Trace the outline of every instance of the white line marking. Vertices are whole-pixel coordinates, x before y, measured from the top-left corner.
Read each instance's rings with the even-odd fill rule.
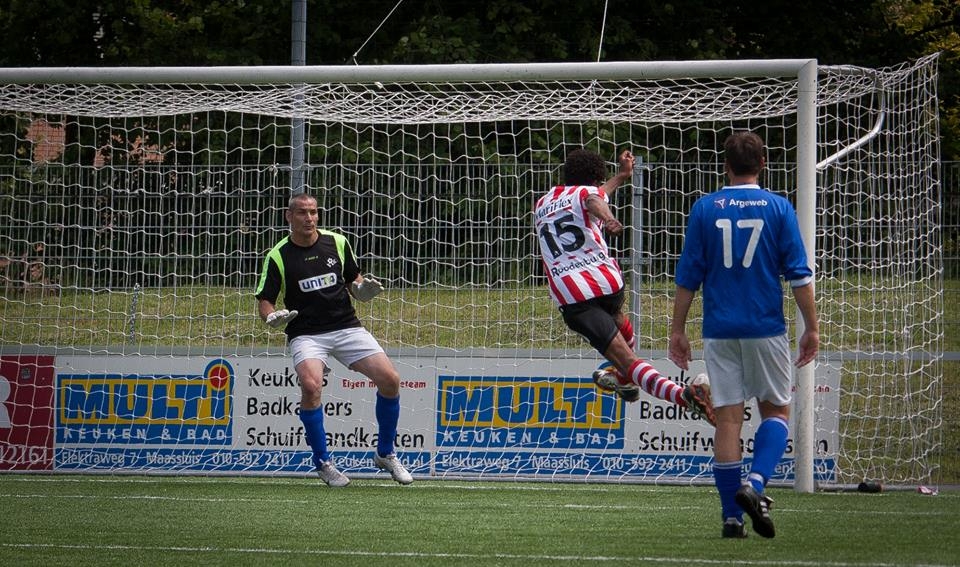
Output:
[[[758,565],[812,567],[818,566],[827,567],[952,567],[948,565],[930,564],[824,562],[820,561],[754,561],[742,559],[720,560],[680,557],[593,556],[494,554],[399,552],[378,552],[355,550],[303,550],[255,548],[181,547],[109,545],[32,544],[28,543],[0,543],[0,548],[41,549],[65,549],[95,551],[138,551],[204,553],[215,554],[232,553],[254,555],[288,555],[317,556],[422,558],[491,560],[500,559],[536,561],[545,560],[574,563],[592,562],[638,563],[650,562],[665,563],[717,565]]]
[[[21,499],[55,499],[128,500],[132,501],[143,500],[181,502],[224,503],[262,503],[315,504],[314,499],[232,498],[174,497],[148,494],[132,495],[41,494],[37,493],[0,493],[0,498]],[[488,508],[514,509],[519,508],[589,510],[605,510],[620,511],[631,510],[648,512],[686,510],[693,511],[704,510],[703,506],[662,506],[638,504],[634,505],[601,505],[577,503],[555,504],[522,504],[520,503],[485,503]],[[934,517],[955,515],[946,511],[921,511],[911,512],[900,510],[873,510],[808,508],[802,509],[777,507],[776,513],[819,514],[825,513],[861,516],[893,516]],[[448,505],[452,508],[458,503],[449,501]],[[475,504],[464,505],[469,508]],[[408,486],[403,490],[411,490]],[[324,486],[319,490],[326,490]]]

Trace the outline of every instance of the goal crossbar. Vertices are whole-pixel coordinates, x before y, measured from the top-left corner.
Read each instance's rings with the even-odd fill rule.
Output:
[[[236,84],[321,83],[329,82],[366,84],[378,82],[487,81],[596,80],[610,79],[654,80],[683,78],[774,77],[797,76],[802,68],[817,62],[813,59],[784,59],[780,60],[678,61],[574,63],[410,65],[334,66],[258,66],[248,67],[226,66],[198,67],[88,67],[12,68],[0,69],[0,83],[15,84],[49,83],[72,84],[141,84],[150,83],[199,84]]]

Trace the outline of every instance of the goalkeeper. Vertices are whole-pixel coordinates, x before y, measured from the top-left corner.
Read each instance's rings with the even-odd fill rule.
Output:
[[[534,211],[535,228],[551,297],[558,306],[566,325],[585,338],[607,360],[592,376],[599,389],[616,392],[624,401],[632,402],[639,399],[641,388],[652,396],[687,408],[713,424],[714,418],[707,384],[694,383],[684,387],[662,375],[651,365],[637,356],[633,349],[635,343],[633,326],[622,310],[624,299],[624,281],[619,265],[609,253],[602,231],[615,235],[622,232],[623,226],[614,216],[608,204],[609,196],[623,183],[631,178],[635,159],[630,151],[623,151],[619,157],[620,171],[604,183],[606,167],[600,155],[584,149],[576,149],[568,155],[563,166],[564,184],[552,188],[537,200]]]
[[[328,486],[346,486],[350,481],[336,466],[327,447],[321,403],[321,393],[329,355],[370,379],[377,388],[375,412],[378,423],[378,435],[374,462],[377,467],[390,473],[394,481],[407,485],[414,480],[396,456],[393,444],[398,429],[400,381],[398,372],[377,341],[361,324],[349,296],[368,302],[383,289],[377,281],[362,276],[352,249],[345,237],[340,234],[318,228],[318,206],[315,197],[300,193],[291,198],[285,215],[291,233],[270,250],[265,259],[256,292],[259,316],[272,328],[285,328],[293,361],[301,386],[300,416],[319,476]],[[275,308],[280,296],[284,298],[284,310]]]
[[[775,528],[768,512],[772,501],[763,491],[787,446],[792,374],[790,349],[784,315],[781,277],[789,283],[804,324],[795,365],[799,367],[811,362],[817,353],[819,341],[812,273],[801,237],[797,217],[789,201],[760,187],[759,176],[765,165],[764,142],[753,132],[735,132],[724,143],[726,186],[695,201],[690,214],[682,252],[676,270],[676,286],[669,355],[678,366],[685,369],[692,353],[684,328],[696,290],[703,286],[703,351],[717,416],[713,471],[724,521],[720,535],[727,538],[747,537],[742,523],[744,511],[751,519],[754,531],[763,537],[774,538]],[[756,397],[761,419],[753,440],[753,458],[747,478],[741,479],[742,458],[741,437],[745,401]]]

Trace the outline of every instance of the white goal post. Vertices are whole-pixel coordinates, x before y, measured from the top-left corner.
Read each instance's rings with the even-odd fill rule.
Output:
[[[365,323],[393,356],[406,381],[398,447],[415,474],[440,478],[519,478],[637,482],[708,482],[711,429],[647,397],[628,407],[596,394],[588,377],[598,355],[564,327],[548,298],[535,250],[530,213],[533,197],[558,181],[560,164],[569,149],[588,146],[613,163],[618,149],[630,148],[640,158],[632,186],[618,191],[613,204],[628,233],[612,243],[629,278],[639,354],[679,380],[688,380],[665,359],[673,275],[690,204],[723,183],[722,141],[734,129],[752,129],[765,137],[770,155],[762,183],[794,201],[816,280],[823,349],[816,363],[798,371],[791,445],[776,482],[804,491],[868,479],[894,484],[936,484],[939,472],[943,333],[943,301],[935,55],[886,69],[820,65],[812,59],[400,66],[0,69],[0,395],[0,470],[295,474],[304,473],[306,449],[295,413],[297,393],[281,335],[260,325],[251,295],[263,255],[286,232],[282,212],[297,178],[319,200],[322,224],[348,235],[365,270],[386,284],[383,296],[358,308]],[[363,380],[337,367],[325,391],[333,448],[353,475],[376,474],[366,454],[375,425]],[[699,338],[697,305],[690,338]],[[196,385],[194,399],[176,397]]]

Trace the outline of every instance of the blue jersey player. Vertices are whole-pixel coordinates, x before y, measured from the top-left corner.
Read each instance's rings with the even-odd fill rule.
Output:
[[[746,537],[742,514],[750,516],[754,531],[766,538],[776,534],[768,511],[772,501],[763,490],[787,446],[792,377],[791,352],[784,315],[784,295],[781,278],[789,284],[805,326],[799,341],[799,353],[793,362],[798,368],[812,361],[817,354],[819,339],[812,273],[801,238],[796,213],[788,200],[760,187],[757,180],[766,163],[763,139],[751,132],[735,132],[724,142],[726,186],[696,201],[690,213],[683,249],[676,271],[676,289],[669,350],[671,360],[685,370],[692,355],[684,327],[695,293],[702,288],[704,358],[711,385],[717,423],[714,444],[714,479],[722,503],[722,537]],[[745,403],[755,397],[762,420],[754,437],[753,461],[748,475],[742,479],[741,433]]]

